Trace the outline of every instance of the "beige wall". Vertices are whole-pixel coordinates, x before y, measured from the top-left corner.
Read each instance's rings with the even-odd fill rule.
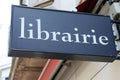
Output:
[[[118,60],[114,61],[113,63],[97,62],[93,62],[81,61],[73,61],[71,62],[71,66],[67,66],[66,70],[64,72],[61,76],[57,76],[55,80],[120,80],[120,61],[116,61]]]

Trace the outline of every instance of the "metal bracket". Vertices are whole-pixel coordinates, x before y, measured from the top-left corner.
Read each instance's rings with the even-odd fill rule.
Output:
[[[111,20],[112,23],[120,24],[120,20]]]
[[[119,53],[116,57],[116,60],[120,60],[120,55]]]
[[[118,33],[119,39],[117,40],[120,40],[120,13],[118,13],[112,18],[115,20],[111,20],[111,22],[116,24],[116,28]]]
[[[115,2],[119,2],[120,0],[106,0],[108,1],[110,5]]]
[[[118,33],[119,39],[116,40],[120,40],[120,20],[111,20],[111,22],[116,24],[116,28]]]

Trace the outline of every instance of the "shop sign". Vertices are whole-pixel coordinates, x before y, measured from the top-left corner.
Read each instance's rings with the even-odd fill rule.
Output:
[[[12,10],[11,27],[10,45],[9,56],[18,57],[36,57],[49,58],[54,59],[52,58],[58,59],[77,60],[82,60],[101,61],[112,61],[114,60],[116,56],[116,52],[115,47],[113,34],[110,17],[108,16],[96,15],[84,13],[70,12],[66,11],[62,11],[45,9],[33,8],[16,6],[12,6]]]

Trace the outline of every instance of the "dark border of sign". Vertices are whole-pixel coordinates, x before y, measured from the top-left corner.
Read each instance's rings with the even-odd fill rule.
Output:
[[[71,54],[70,55],[68,54],[62,54],[58,53],[46,52],[41,52],[27,51],[21,50],[23,51],[19,50],[16,50],[11,48],[11,38],[10,39],[9,44],[9,51],[8,56],[17,57],[26,57],[33,58],[31,57],[37,58],[41,58],[54,59],[58,59],[71,60],[75,60],[88,61],[92,61],[107,62],[113,62],[116,58],[116,56],[103,56],[89,55],[81,55],[73,54],[75,55]],[[69,11],[57,10],[49,9],[35,8],[31,7],[23,6],[12,5],[12,8],[14,7],[28,8],[33,9],[38,9],[52,11],[63,12],[77,14],[91,15],[95,16],[110,17],[108,16],[100,15],[87,13],[81,12],[73,12]],[[11,37],[13,36],[11,35],[12,33],[11,34],[12,30],[12,29],[11,27],[10,33],[10,37]],[[12,13],[11,20],[12,20],[13,13],[13,9],[12,9]],[[13,24],[12,21],[11,22],[11,26]]]
[[[94,55],[96,56],[92,55],[94,56],[90,55],[92,56],[87,55],[74,55],[76,54],[73,55],[69,54],[71,55],[67,54],[54,53],[50,52],[52,53],[48,52],[41,52],[27,51],[16,50],[12,50],[8,53],[10,53],[9,56],[18,57],[24,57],[22,56],[32,58],[32,57],[37,58],[41,58],[54,59],[58,59],[71,60],[75,60],[88,61],[92,61],[107,62],[113,62],[115,59],[115,57],[100,56],[99,56]]]

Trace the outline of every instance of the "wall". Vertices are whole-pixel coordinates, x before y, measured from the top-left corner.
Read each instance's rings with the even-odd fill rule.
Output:
[[[10,67],[11,69],[11,63],[10,63],[0,66],[0,80],[5,80],[6,77],[9,77]]]
[[[9,77],[10,68],[9,68],[2,70],[1,75],[2,73],[1,77],[1,80],[5,80],[5,78]]]
[[[62,73],[63,74],[59,76],[57,75],[55,79],[56,80],[120,80],[120,75],[119,77],[120,71],[120,67],[119,69],[120,63],[120,61],[116,61],[118,60],[114,61],[113,63],[97,62],[93,62],[81,61],[72,61],[70,66],[63,66],[68,68],[66,68],[66,70]]]

